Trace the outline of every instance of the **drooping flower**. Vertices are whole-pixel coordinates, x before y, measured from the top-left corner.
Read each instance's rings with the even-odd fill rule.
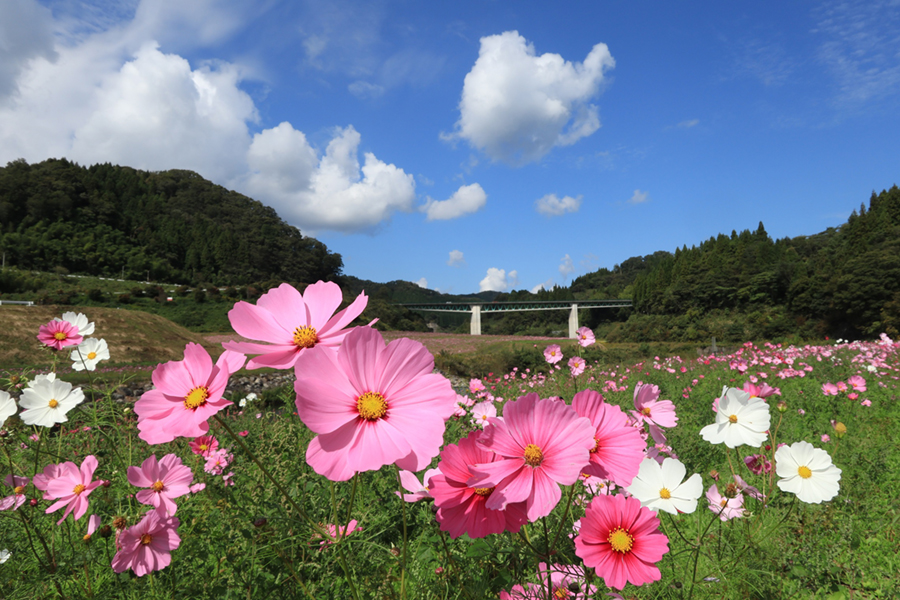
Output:
[[[662,575],[656,565],[668,551],[668,538],[659,531],[660,522],[656,514],[642,505],[638,499],[619,495],[610,496],[602,495],[594,498],[582,518],[579,534],[575,538],[575,552],[584,562],[586,566],[594,568],[597,575],[603,578],[607,586],[621,590],[629,582],[640,585],[660,580]]]
[[[243,366],[245,359],[244,355],[225,350],[214,365],[208,352],[198,344],[190,343],[186,345],[183,361],[172,361],[158,365],[151,375],[155,388],[144,393],[136,403],[133,409],[138,416],[139,437],[151,445],[169,442],[178,437],[196,437],[207,433],[209,426],[207,422],[210,417],[232,403],[223,397],[229,376]]]
[[[471,432],[467,437],[459,440],[458,444],[449,444],[442,449],[439,473],[430,480],[429,490],[438,508],[437,517],[441,530],[447,532],[455,539],[465,533],[471,538],[481,538],[506,531],[518,532],[527,519],[525,502],[509,503],[505,509],[490,509],[485,505],[494,491],[492,487],[474,488],[467,484],[473,474],[471,469],[475,465],[501,460],[499,456],[480,447],[476,442],[482,432]]]
[[[577,377],[583,373],[586,367],[586,364],[583,358],[579,357],[574,357],[568,360],[568,364],[572,377]]]
[[[586,327],[582,327],[576,330],[577,340],[580,346],[585,347],[589,346],[595,343],[595,336],[593,332],[590,328]]]
[[[421,483],[415,473],[405,470],[400,470],[399,474],[401,485],[411,494],[402,494],[398,491],[394,492],[406,502],[415,502],[425,499],[433,499],[428,487],[431,479],[440,473],[439,469],[433,468],[425,471]]]
[[[83,539],[86,542],[90,541],[93,534],[97,529],[100,525],[102,521],[98,515],[94,514],[88,518],[88,524],[86,533]]]
[[[816,448],[804,440],[788,446],[783,446],[777,449],[775,455],[775,464],[776,472],[779,477],[778,487],[784,491],[795,494],[802,502],[818,504],[831,499],[839,493],[839,483],[842,471],[832,463],[831,457],[823,450]]]
[[[110,356],[107,343],[104,339],[88,338],[78,345],[70,354],[70,358],[73,362],[73,370],[80,371],[86,370],[91,371],[95,370],[98,363],[102,360],[109,360]]]
[[[86,512],[89,504],[88,497],[93,490],[101,484],[101,480],[92,481],[93,474],[99,464],[96,457],[88,454],[83,461],[80,468],[72,462],[68,461],[58,465],[55,477],[46,482],[45,499],[53,499],[58,500],[46,509],[47,514],[57,511],[61,508],[66,507],[64,514],[57,524],[61,524],[69,514],[74,512],[74,520],[79,520]],[[35,484],[37,488],[38,476],[35,476]],[[43,473],[47,474],[47,468]]]
[[[19,416],[26,425],[34,425],[49,427],[67,421],[67,413],[73,408],[84,401],[84,394],[80,388],[74,388],[70,383],[52,378],[42,378],[34,381],[24,389],[18,403],[24,409]]]
[[[559,362],[564,357],[561,351],[561,347],[557,344],[551,344],[546,347],[543,353],[546,361],[550,364],[554,364]]]
[[[558,484],[567,485],[574,483],[590,459],[590,450],[595,446],[594,427],[589,419],[580,416],[565,403],[548,399],[540,399],[535,392],[505,404],[502,420],[496,417],[489,420],[490,426],[485,428],[478,442],[482,447],[499,455],[503,460],[475,465],[470,468],[474,476],[467,482],[470,487],[483,488],[494,488],[485,505],[488,509],[501,510],[511,503],[526,501],[528,519],[532,521],[549,514],[560,500],[561,492]]]
[[[727,447],[732,448],[742,445],[759,446],[767,439],[767,431],[770,425],[770,418],[769,407],[762,399],[750,396],[747,392],[733,388],[726,388],[724,396],[720,399],[718,412],[714,423],[701,429],[700,434],[703,439],[713,444],[724,443]]]
[[[297,363],[295,387],[297,412],[302,421],[317,435],[307,448],[306,459],[316,472],[334,481],[348,480],[354,472],[380,469],[383,465],[396,464],[399,468],[416,472],[423,470],[440,451],[446,422],[456,411],[456,394],[446,377],[434,373],[434,358],[421,343],[406,339],[395,340],[386,345],[380,333],[369,327],[356,327],[349,332],[337,353],[324,348],[314,348],[300,357]]]
[[[472,408],[472,424],[480,428],[484,428],[487,425],[490,418],[497,416],[497,409],[493,402],[486,400],[475,404]]]
[[[219,444],[215,436],[205,435],[197,437],[188,444],[192,452],[197,455],[208,457],[218,449]]]
[[[155,509],[146,513],[139,523],[122,531],[117,538],[117,552],[112,561],[112,567],[115,572],[120,573],[130,569],[139,577],[151,572],[161,570],[171,563],[171,551],[179,547],[181,540],[176,531],[180,523],[178,518],[165,516]]]
[[[0,510],[16,510],[25,502],[26,498],[24,492],[30,480],[28,477],[24,477],[14,476],[10,474],[4,479],[4,483],[13,489],[13,494],[0,499]]]
[[[642,505],[656,512],[662,510],[671,514],[692,513],[696,510],[697,500],[703,493],[702,476],[696,473],[684,482],[686,468],[679,460],[666,457],[661,464],[650,458],[645,458],[640,465],[640,471],[626,490],[633,496],[639,499]]]
[[[127,470],[128,482],[137,487],[148,488],[138,492],[135,497],[140,503],[151,505],[169,515],[175,514],[177,509],[174,499],[189,494],[193,476],[190,468],[184,465],[179,457],[174,454],[167,454],[158,462],[154,454],[147,458],[140,467],[129,466]]]
[[[750,471],[755,474],[758,475],[765,473],[770,473],[772,466],[766,456],[762,454],[754,454],[744,458],[744,461]]]
[[[367,304],[367,297],[363,292],[347,308],[335,314],[344,298],[339,286],[332,282],[320,281],[308,286],[303,295],[286,282],[262,295],[255,306],[243,301],[236,303],[228,315],[234,331],[245,338],[260,340],[268,343],[228,342],[222,345],[227,349],[248,354],[259,354],[248,362],[247,368],[252,369],[263,367],[286,369],[293,367],[299,358],[307,349],[320,346],[336,349],[342,342],[348,332],[345,328],[362,313]]]
[[[581,469],[583,473],[604,479],[608,479],[621,486],[629,486],[639,470],[646,444],[638,430],[629,424],[627,415],[617,406],[605,403],[601,394],[592,390],[585,390],[575,394],[571,406],[577,414],[590,420],[593,434],[593,443],[589,456],[589,463]]]
[[[93,322],[89,322],[88,317],[81,313],[76,313],[71,311],[63,312],[62,319],[56,318],[53,320],[58,321],[65,321],[77,328],[79,335],[83,336],[88,336],[94,334],[95,325]]]
[[[725,521],[735,518],[742,518],[744,515],[744,499],[737,486],[734,486],[733,494],[731,497],[721,494],[718,489],[717,484],[713,484],[706,494],[707,499],[709,503],[709,509],[718,516],[720,520]]]
[[[43,344],[56,350],[60,350],[65,347],[80,344],[83,340],[83,336],[78,333],[78,328],[66,321],[53,320],[41,326],[37,335],[38,340]]]
[[[2,428],[8,418],[16,414],[18,407],[13,397],[8,393],[4,391],[0,391],[0,428]]]

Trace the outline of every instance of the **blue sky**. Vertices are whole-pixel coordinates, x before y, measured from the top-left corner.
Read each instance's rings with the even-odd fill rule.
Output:
[[[343,255],[347,274],[382,282],[400,278],[449,293],[548,287],[634,256],[694,245],[720,232],[756,228],[760,220],[773,238],[812,234],[842,223],[870,194],[900,182],[900,5],[897,1],[701,2],[413,2],[150,0],[3,0],[0,4],[0,165],[20,157],[32,162],[60,156],[85,164],[108,162],[152,170],[189,169],[274,207],[284,219]]]

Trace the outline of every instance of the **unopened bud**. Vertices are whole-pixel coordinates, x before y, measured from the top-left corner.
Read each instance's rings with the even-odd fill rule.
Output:
[[[110,526],[109,525],[105,525],[99,529],[99,535],[103,538],[108,538],[112,535],[112,530]]]
[[[116,517],[113,521],[113,526],[118,530],[124,530],[127,526],[127,520],[123,517]]]
[[[739,487],[734,483],[730,483],[725,487],[724,494],[727,498],[735,498],[740,491]]]
[[[8,431],[4,429],[5,430],[0,430],[0,438],[4,438],[8,436],[9,435]]]
[[[847,427],[841,422],[836,422],[834,425],[834,430],[839,438],[844,436],[843,435],[847,433]]]
[[[393,556],[398,557],[400,556],[400,550],[396,548],[391,548],[390,552]]]
[[[786,402],[782,401],[779,401],[776,406],[776,407],[778,411],[783,413],[787,410],[787,406]]]
[[[716,470],[712,470],[708,473],[713,480],[718,481],[719,479],[719,474]]]
[[[30,498],[29,505],[32,507],[36,507],[38,504],[38,499],[34,498],[32,498],[31,500]]]
[[[102,480],[101,485],[105,488],[109,488],[111,485],[111,481],[109,480]]]
[[[264,517],[260,517],[256,519],[252,523],[254,527],[259,528],[265,526],[267,523],[267,519]]]

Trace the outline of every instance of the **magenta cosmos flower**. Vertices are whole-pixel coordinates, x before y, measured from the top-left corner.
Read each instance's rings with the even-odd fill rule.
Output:
[[[83,341],[83,337],[79,332],[78,327],[66,321],[59,321],[55,320],[41,326],[37,335],[38,340],[43,344],[56,350],[60,350],[64,347],[78,345]]]
[[[147,512],[139,523],[122,531],[117,540],[118,551],[114,557],[111,566],[115,572],[120,573],[130,569],[139,577],[151,572],[161,570],[171,563],[171,551],[178,548],[181,540],[176,531],[180,523],[178,518],[164,516],[155,510]]]
[[[582,518],[579,535],[575,539],[575,552],[584,562],[586,566],[594,568],[597,575],[603,578],[607,586],[621,590],[627,582],[640,585],[660,580],[662,575],[656,565],[668,551],[668,538],[659,531],[660,521],[654,512],[642,505],[637,498],[619,495],[611,496],[601,495],[594,498]]]
[[[436,516],[442,531],[448,532],[454,540],[464,533],[471,538],[481,538],[506,531],[518,532],[527,519],[525,502],[508,504],[504,510],[494,510],[486,507],[486,503],[496,488],[489,487],[475,488],[466,485],[473,475],[469,468],[475,465],[489,463],[502,458],[478,446],[476,442],[481,432],[475,431],[459,441],[458,445],[449,444],[441,451],[441,461],[438,467],[439,473],[431,478],[428,488],[438,508]]]
[[[148,489],[142,490],[136,494],[136,499],[143,504],[151,505],[169,515],[174,515],[177,509],[174,499],[189,493],[193,478],[193,474],[189,467],[184,466],[180,458],[174,454],[167,454],[158,462],[154,454],[147,458],[140,467],[128,466],[127,473],[128,481],[134,486]]]
[[[152,372],[152,379],[155,389],[145,392],[136,403],[134,409],[138,417],[139,437],[151,445],[169,442],[178,437],[193,437],[207,434],[209,427],[207,421],[210,417],[232,403],[222,397],[227,384],[228,377],[243,366],[245,359],[244,355],[226,350],[214,365],[208,352],[199,344],[190,343],[186,346],[183,361],[171,361],[160,365]]]
[[[44,498],[48,500],[53,499],[58,500],[46,509],[47,514],[57,511],[61,508],[66,507],[63,517],[57,522],[58,526],[67,518],[69,514],[74,512],[74,520],[79,520],[86,512],[89,504],[88,497],[93,490],[101,484],[101,480],[92,481],[93,474],[99,464],[96,456],[90,455],[84,459],[80,468],[70,461],[59,464],[54,477],[46,482],[45,491]],[[36,487],[39,479],[35,476]],[[45,474],[49,471],[45,469]]]
[[[369,327],[356,327],[349,332],[337,352],[324,348],[316,348],[301,355],[297,362],[295,386],[297,413],[306,426],[319,435],[312,440],[307,450],[306,459],[316,472],[334,481],[348,480],[355,472],[376,470],[393,462],[403,469],[415,472],[423,470],[440,451],[446,422],[456,411],[456,395],[446,377],[433,373],[434,359],[422,344],[408,339],[396,339],[386,346],[380,333]]]
[[[202,436],[199,436],[189,443],[191,450],[195,455],[199,455],[204,457],[208,457],[217,450],[219,445],[217,439],[213,436],[206,435]]]
[[[611,481],[623,487],[630,485],[639,471],[646,443],[637,429],[629,425],[628,416],[617,406],[606,404],[601,394],[591,389],[576,393],[573,398],[572,407],[577,414],[590,420],[593,430],[593,446],[590,451],[590,463],[581,469],[583,473]]]
[[[349,331],[343,329],[363,312],[367,304],[367,296],[362,292],[354,302],[342,311],[335,314],[343,300],[341,289],[336,283],[320,281],[307,287],[304,295],[288,284],[284,283],[262,295],[255,306],[246,302],[237,302],[228,315],[234,331],[244,337],[263,341],[268,343],[228,342],[222,345],[227,349],[248,354],[260,354],[248,362],[248,369],[263,367],[286,369],[294,366],[304,350],[318,346],[337,348]]]
[[[549,514],[561,498],[559,484],[570,485],[577,480],[582,470],[589,462],[590,451],[594,446],[594,428],[588,419],[580,416],[565,403],[548,399],[540,399],[537,393],[531,393],[505,405],[503,418],[491,418],[477,443],[500,456],[502,460],[474,465],[470,469],[474,476],[466,483],[473,488],[495,488],[486,502],[486,507],[493,510],[503,510],[509,503],[526,502],[528,520],[532,521]]]

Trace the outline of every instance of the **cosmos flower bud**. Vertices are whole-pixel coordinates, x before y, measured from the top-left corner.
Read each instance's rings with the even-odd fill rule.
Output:
[[[777,410],[782,413],[783,413],[787,410],[787,406],[786,402],[782,401],[779,401],[776,406]]]
[[[847,429],[846,425],[838,421],[833,424],[834,431],[839,438],[843,437],[847,433]]]

